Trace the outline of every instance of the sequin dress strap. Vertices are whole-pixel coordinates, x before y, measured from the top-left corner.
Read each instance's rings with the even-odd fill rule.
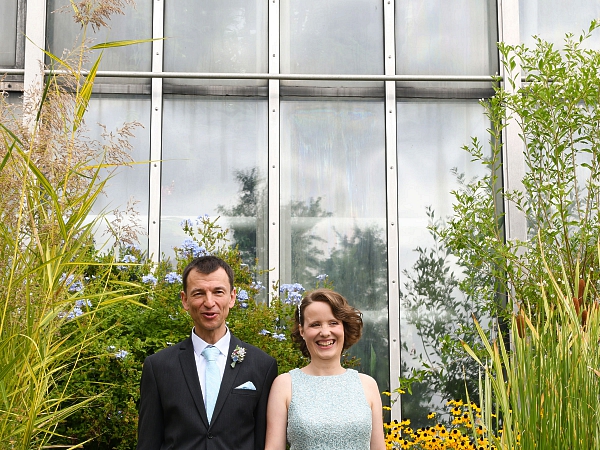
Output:
[[[366,399],[359,375],[355,370],[347,369],[344,374],[332,376],[315,376],[307,375],[299,369],[290,370],[292,385],[292,396],[288,411],[287,439],[292,450],[369,450],[372,427],[371,410]]]

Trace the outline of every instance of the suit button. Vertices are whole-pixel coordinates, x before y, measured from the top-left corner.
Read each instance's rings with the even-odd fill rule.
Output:
[[[213,437],[213,435],[209,433],[207,437],[209,438],[207,439],[212,439]]]

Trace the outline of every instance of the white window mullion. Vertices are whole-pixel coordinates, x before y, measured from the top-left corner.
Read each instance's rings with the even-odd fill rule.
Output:
[[[150,173],[149,212],[148,225],[149,229],[148,252],[153,261],[158,262],[160,255],[160,211],[161,179],[162,141],[162,100],[163,78],[152,78],[150,146]],[[163,56],[164,12],[164,0],[154,0],[153,15],[153,38],[157,39],[152,43],[152,72],[159,73],[163,71]]]
[[[388,309],[389,333],[390,391],[399,387],[401,360],[399,288],[399,246],[398,221],[397,141],[396,81],[385,81],[386,162],[387,220],[388,280]],[[384,0],[384,39],[385,75],[395,75],[396,60],[395,53],[395,0]],[[396,401],[392,406],[392,420],[401,418],[401,401]]]
[[[27,37],[25,44],[24,71],[24,101],[28,101],[27,96],[33,93],[40,96],[44,80],[41,65],[44,61],[45,38],[46,28],[46,0],[28,0],[26,10],[26,20],[25,33]],[[23,120],[25,124],[31,123],[33,117],[24,116]]]
[[[268,125],[268,217],[269,224],[268,231],[268,266],[269,270],[268,281],[269,298],[271,298],[273,284],[280,279],[279,263],[280,243],[280,191],[280,101],[279,96],[280,80],[269,80],[268,107],[269,120]],[[280,0],[269,0],[269,55],[269,74],[279,74],[280,68],[280,38],[279,34],[280,6]]]
[[[519,135],[519,126],[515,119],[509,119],[503,135],[504,142],[503,151],[503,165],[504,191],[522,191],[523,187],[522,181],[525,174],[524,144]],[[510,45],[520,45],[519,9],[519,0],[499,0],[498,13],[499,40]],[[506,239],[525,241],[527,237],[527,226],[525,214],[516,207],[513,203],[505,202],[506,226]],[[514,77],[516,83],[514,88],[504,80],[504,88],[509,91],[514,92],[520,88],[521,84],[520,67],[517,65],[512,74],[506,73],[500,61],[500,74],[506,81],[508,77]]]

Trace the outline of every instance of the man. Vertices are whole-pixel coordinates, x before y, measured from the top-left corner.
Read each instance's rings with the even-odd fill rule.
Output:
[[[230,333],[225,322],[230,309],[236,302],[232,268],[224,261],[212,255],[193,259],[183,272],[183,290],[180,295],[183,307],[193,319],[194,327],[189,338],[146,358],[142,371],[137,450],[264,450],[267,400],[272,383],[277,374],[277,365],[274,359],[259,349],[241,341]]]

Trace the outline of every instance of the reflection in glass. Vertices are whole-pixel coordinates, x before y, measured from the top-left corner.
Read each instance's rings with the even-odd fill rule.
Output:
[[[573,33],[576,38],[584,31],[589,29],[591,21],[600,17],[600,5],[597,1],[581,0],[572,0],[568,2],[557,0],[521,0],[519,4],[520,10],[520,30],[521,40],[528,48],[536,44],[532,36],[536,35],[545,40],[560,46],[564,44],[565,33]],[[600,45],[600,33],[595,32],[586,44],[592,48],[598,49]]]
[[[199,216],[207,214],[212,218],[220,216],[219,225],[232,231],[231,238],[239,244],[246,263],[253,266],[255,258],[259,258],[260,266],[266,268],[267,242],[266,166],[267,162],[267,102],[262,100],[181,96],[166,96],[164,102],[161,205],[161,252],[168,256],[174,256],[172,248],[180,245],[186,237],[180,225],[184,219],[194,220]]]
[[[1,33],[0,46],[0,67],[11,68],[16,65],[16,47],[17,25],[17,0],[3,0],[0,4],[0,29]]]
[[[104,173],[111,176],[105,187],[105,195],[99,197],[92,210],[92,214],[103,212],[107,214],[107,219],[113,228],[116,224],[113,211],[117,209],[121,212],[125,212],[129,204],[135,212],[135,217],[140,227],[139,243],[142,250],[147,250],[149,195],[149,165],[142,162],[150,161],[150,99],[146,97],[124,96],[105,96],[94,96],[90,101],[88,110],[85,117],[90,139],[98,141],[107,149],[110,141],[115,141],[120,137],[118,133],[124,124],[136,122],[142,125],[133,129],[134,137],[129,139],[132,149],[129,155],[132,161],[142,163],[118,168],[115,173],[113,169],[107,169]],[[122,224],[131,223],[133,216],[129,215]],[[100,234],[106,230],[106,225],[100,229]],[[96,241],[104,242],[106,237]]]
[[[143,39],[152,39],[152,2],[137,2],[135,7],[127,4],[124,8],[124,15],[115,14],[106,22],[110,28],[104,27],[95,32],[89,27],[86,38],[92,39],[92,45],[113,41]],[[60,57],[67,57],[72,50],[74,45],[81,42],[82,34],[81,26],[74,22],[72,8],[69,0],[48,0],[48,21],[47,26],[48,50]],[[144,43],[135,45],[111,48],[103,51],[99,70],[142,71],[151,71],[151,43]],[[90,53],[86,68],[90,68],[100,54],[100,49]],[[103,83],[122,83],[122,79],[104,78]],[[140,83],[147,83],[142,79],[128,79],[127,84]]]
[[[443,334],[455,332],[460,325],[468,325],[473,311],[456,287],[460,271],[426,229],[431,220],[443,219],[452,214],[452,190],[458,187],[454,169],[468,180],[483,173],[481,167],[471,163],[469,154],[461,148],[470,143],[472,136],[479,138],[485,149],[489,149],[486,131],[489,125],[477,101],[423,101],[418,102],[399,102],[397,107],[398,115],[398,214],[401,281],[401,310],[400,315],[402,376],[409,377],[412,369],[424,369],[426,364],[435,371],[436,375],[422,383],[413,383],[413,395],[404,395],[402,403],[402,418],[411,418],[411,425],[418,427],[428,424],[424,420],[429,412],[443,409],[442,403],[451,398],[464,398],[465,387],[463,376],[465,367],[460,359],[446,360],[440,352]]]
[[[266,73],[268,69],[268,51],[267,34],[268,28],[267,3],[259,0],[207,0],[203,1],[193,0],[179,0],[165,2],[165,15],[164,70],[178,72]],[[165,83],[180,84],[215,84],[215,80],[186,80],[168,79]],[[239,84],[240,81],[220,81],[216,84]],[[243,84],[255,84],[259,82],[244,80]],[[259,83],[267,85],[264,80]]]
[[[331,0],[326,2],[319,0],[283,0],[281,6],[281,31],[282,35],[281,68],[282,73],[353,74],[383,74],[383,14],[381,1],[372,0]]]
[[[487,0],[458,0],[427,2],[420,0],[408,0],[396,4],[396,74],[425,75],[485,75],[497,73],[495,45],[497,40],[496,25],[496,2]]]
[[[380,100],[346,101],[281,101],[281,242],[280,271],[282,283],[300,282],[307,289],[314,288],[317,275],[327,274],[337,290],[348,298],[349,302],[364,312],[365,334],[359,343],[350,349],[350,353],[360,358],[362,369],[377,378],[382,389],[388,385],[389,370],[388,339],[386,208],[384,106]]]

